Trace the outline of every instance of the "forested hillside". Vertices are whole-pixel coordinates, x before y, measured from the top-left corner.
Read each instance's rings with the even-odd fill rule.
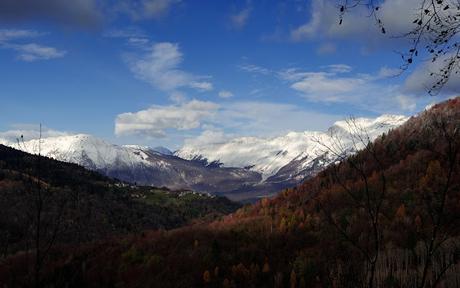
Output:
[[[349,127],[359,132],[355,138],[356,144],[365,143],[365,148],[354,156],[343,159],[296,188],[286,190],[274,199],[264,199],[253,205],[244,207],[233,214],[207,224],[201,223],[169,231],[149,231],[82,245],[64,245],[52,250],[47,260],[47,266],[40,274],[40,285],[48,287],[418,287],[459,287],[460,280],[460,97],[437,105],[415,117],[371,143],[367,143],[366,132],[350,120]],[[28,253],[21,253],[3,259],[0,265],[0,278],[6,287],[30,286],[34,284],[28,259],[33,253],[33,249]],[[342,146],[338,143],[323,145],[326,152],[342,157]]]
[[[213,217],[230,213],[240,206],[226,199],[185,191],[173,191],[151,187],[129,185],[106,177],[77,165],[57,161],[44,157],[35,156],[0,145],[0,228],[1,234],[0,238],[1,256],[3,257],[19,250],[34,249],[38,238],[43,249],[49,249],[57,243],[80,243],[110,236],[150,229],[169,229],[183,225],[201,217]]]

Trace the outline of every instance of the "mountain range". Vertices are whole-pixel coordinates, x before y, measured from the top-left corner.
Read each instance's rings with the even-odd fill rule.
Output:
[[[282,189],[294,186],[322,170],[331,163],[337,160],[337,156],[325,149],[339,143],[343,146],[345,153],[352,154],[363,147],[355,146],[349,135],[359,133],[371,141],[378,136],[404,123],[408,118],[404,116],[390,115],[383,115],[375,119],[361,118],[338,121],[325,132],[314,131],[292,132],[285,135],[273,138],[245,137],[235,138],[225,142],[211,143],[188,142],[180,149],[173,153],[165,147],[150,148],[136,145],[116,145],[91,135],[81,134],[43,138],[40,143],[38,139],[14,142],[0,139],[0,143],[33,154],[39,154],[61,161],[75,163],[108,176],[132,183],[177,189],[187,189],[219,195],[224,195],[232,200],[243,201],[252,201],[260,197],[271,196]]]

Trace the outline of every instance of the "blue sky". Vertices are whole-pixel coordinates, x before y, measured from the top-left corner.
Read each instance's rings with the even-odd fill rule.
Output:
[[[388,37],[411,29],[413,6],[420,1],[382,0],[381,16],[389,34],[383,36],[364,8],[358,8],[346,14],[342,25],[338,25],[338,1],[329,0],[297,1],[211,1],[159,0],[118,1],[76,0],[71,2],[55,0],[8,1],[0,3],[0,132],[0,137],[7,138],[23,132],[25,138],[33,138],[38,123],[44,124],[46,136],[73,133],[89,133],[119,144],[163,145],[176,150],[188,139],[204,134],[216,137],[256,136],[271,137],[291,131],[324,130],[335,121],[350,115],[372,117],[385,113],[410,115],[422,110],[427,104],[439,101],[458,92],[460,87],[458,79],[452,79],[440,96],[430,97],[423,88],[429,83],[428,71],[434,67],[420,60],[397,77],[402,62],[396,51],[407,49],[406,39]]]

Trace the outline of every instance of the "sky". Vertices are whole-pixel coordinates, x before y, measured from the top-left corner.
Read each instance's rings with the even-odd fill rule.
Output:
[[[79,0],[1,0],[0,8],[0,138],[13,139],[23,134],[25,139],[37,138],[38,124],[42,123],[44,137],[82,133],[92,134],[113,143],[161,146],[177,149],[189,140],[216,141],[242,136],[272,137],[292,131],[325,130],[336,121],[351,115],[358,117],[375,117],[382,114],[396,114],[413,115],[431,103],[456,95],[460,90],[460,79],[455,75],[438,96],[429,96],[425,88],[430,84],[429,72],[436,68],[422,57],[406,70],[401,71],[402,60],[398,53],[409,48],[408,40],[399,36],[411,29],[415,8],[421,0],[382,0],[379,15],[388,33],[382,34],[364,6],[346,12],[339,26],[340,0],[282,1],[143,0],[123,1]]]

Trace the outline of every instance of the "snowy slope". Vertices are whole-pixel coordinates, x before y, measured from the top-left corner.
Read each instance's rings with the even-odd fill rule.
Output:
[[[78,134],[69,136],[61,136],[45,138],[41,140],[41,155],[43,155],[57,160],[79,164],[93,170],[104,169],[118,165],[131,166],[138,165],[139,163],[152,164],[147,161],[148,155],[139,147],[132,147],[132,148],[114,145],[93,136],[84,134]],[[17,143],[12,143],[8,146],[30,153],[35,154],[39,154],[39,140],[35,139],[29,141]]]
[[[392,128],[399,126],[407,120],[406,116],[387,115],[383,115],[375,119],[363,118],[354,119],[353,124],[349,126],[349,121],[338,121],[325,132],[314,132],[310,131],[298,132],[291,132],[283,136],[269,139],[252,137],[245,137],[237,138],[225,143],[189,143],[176,152],[175,155],[185,159],[204,159],[210,162],[220,162],[226,167],[245,167],[257,172],[261,173],[264,180],[276,175],[282,168],[294,161],[301,162],[296,164],[299,171],[308,167],[316,159],[324,154],[325,147],[322,144],[329,146],[336,142],[337,138],[344,144],[344,146],[351,149],[353,145],[349,137],[350,133],[366,131],[370,140],[374,140],[378,136]],[[324,162],[332,162],[332,158]],[[330,163],[323,163],[324,166]]]

